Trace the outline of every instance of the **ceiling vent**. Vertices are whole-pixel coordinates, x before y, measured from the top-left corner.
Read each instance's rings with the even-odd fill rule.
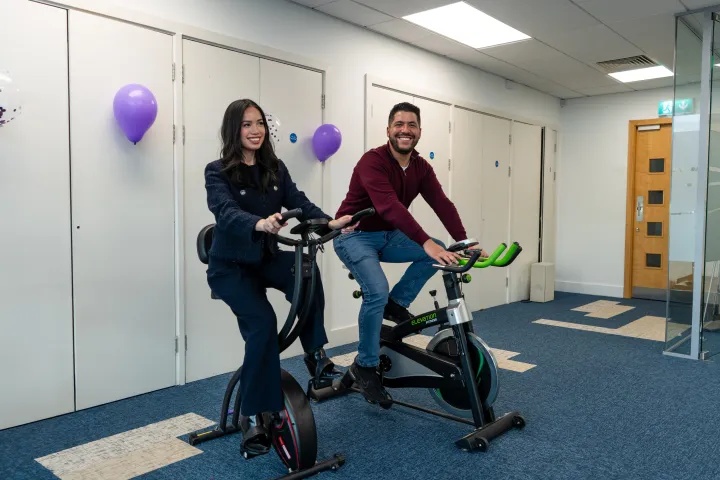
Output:
[[[658,66],[658,64],[643,54],[638,56],[628,57],[624,58],[599,62],[597,64],[600,68],[608,74],[643,68]]]

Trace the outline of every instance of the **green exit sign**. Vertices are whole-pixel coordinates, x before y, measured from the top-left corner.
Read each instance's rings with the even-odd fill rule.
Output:
[[[673,102],[673,100],[660,101],[658,104],[658,116],[665,117],[676,115],[685,115],[694,113],[694,102],[692,98],[687,99],[678,99]]]

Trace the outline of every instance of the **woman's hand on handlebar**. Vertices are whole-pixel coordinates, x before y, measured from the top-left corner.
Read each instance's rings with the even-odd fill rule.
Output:
[[[423,248],[428,256],[434,259],[441,264],[444,265],[458,264],[458,259],[463,258],[457,253],[448,251],[431,239],[429,239],[423,244]]]
[[[287,223],[281,224],[280,221],[282,216],[279,212],[257,222],[255,229],[256,231],[274,234],[277,234],[283,227],[287,226]]]
[[[332,229],[332,230],[343,229],[343,234],[354,230],[357,226],[359,222],[351,226],[347,226],[351,221],[353,217],[352,215],[346,215],[338,219],[335,219],[328,222],[328,227]]]

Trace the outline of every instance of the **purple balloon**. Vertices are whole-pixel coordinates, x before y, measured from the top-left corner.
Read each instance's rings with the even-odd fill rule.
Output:
[[[322,163],[335,153],[337,152],[341,144],[342,138],[341,133],[337,127],[331,124],[323,124],[315,131],[312,142],[314,153]]]
[[[144,135],[153,124],[157,116],[158,107],[156,99],[150,90],[143,85],[135,84],[130,84],[124,86],[116,93],[113,104],[114,115],[116,120],[128,139],[135,144],[142,139]]]

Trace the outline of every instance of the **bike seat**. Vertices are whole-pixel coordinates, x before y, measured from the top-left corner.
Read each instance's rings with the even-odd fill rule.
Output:
[[[328,226],[329,220],[325,218],[317,218],[315,219],[311,219],[305,220],[301,222],[297,225],[291,229],[290,233],[295,234],[313,233],[322,230],[327,230],[330,228]]]
[[[471,238],[467,239],[451,244],[448,248],[447,246],[447,251],[454,252],[458,252],[472,247],[478,245],[479,242],[476,240]]]
[[[202,228],[197,237],[196,245],[198,256],[201,262],[208,265],[209,259],[209,251],[212,245],[215,224],[210,224]],[[216,299],[218,298],[211,289],[211,298]]]
[[[199,233],[197,237],[196,243],[197,253],[200,260],[203,264],[208,264],[209,258],[209,251],[212,245],[213,236],[215,224],[211,224],[204,227]]]

